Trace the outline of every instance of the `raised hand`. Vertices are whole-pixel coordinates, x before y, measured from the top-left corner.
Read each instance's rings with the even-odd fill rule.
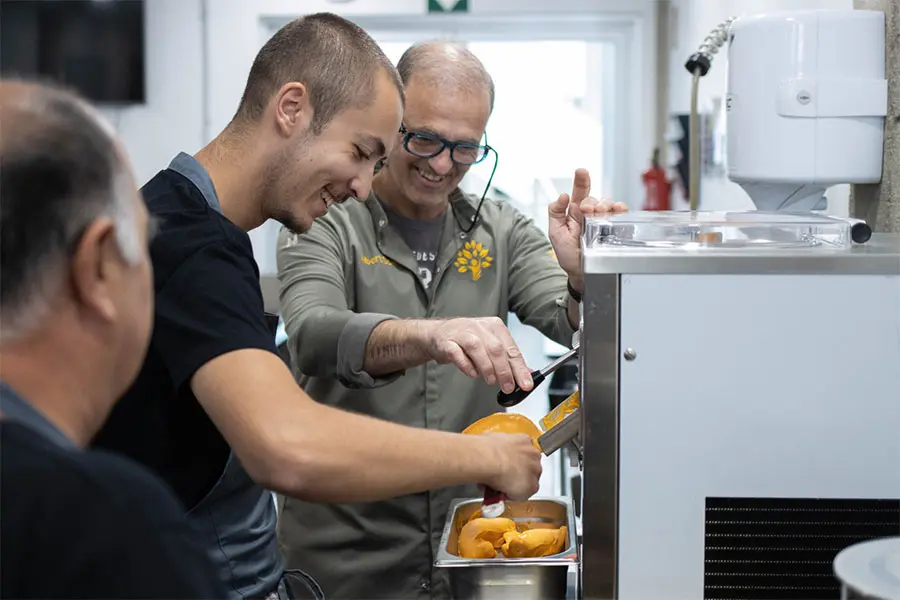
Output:
[[[581,237],[583,232],[585,215],[605,213],[619,213],[628,211],[626,204],[606,199],[598,200],[590,196],[591,183],[589,171],[578,168],[575,173],[571,195],[563,193],[558,199],[550,204],[548,209],[549,219],[549,236],[561,268],[568,274],[570,282],[577,291],[583,291],[583,276],[581,270]]]

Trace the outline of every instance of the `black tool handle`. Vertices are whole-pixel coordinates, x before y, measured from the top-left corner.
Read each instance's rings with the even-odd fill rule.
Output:
[[[517,384],[513,391],[507,394],[502,391],[498,391],[497,400],[500,405],[507,408],[517,405],[522,401],[536,388],[545,380],[545,374],[539,370],[531,371],[531,377],[533,382],[533,386],[531,390],[523,390]]]

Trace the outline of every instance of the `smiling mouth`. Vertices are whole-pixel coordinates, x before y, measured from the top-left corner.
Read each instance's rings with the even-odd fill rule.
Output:
[[[326,212],[330,206],[338,202],[336,199],[327,189],[323,188],[320,192],[320,198],[324,205]]]
[[[414,166],[415,171],[426,181],[433,184],[438,184],[443,182],[446,178],[446,176],[440,176],[433,173],[429,173],[424,171],[418,167]]]

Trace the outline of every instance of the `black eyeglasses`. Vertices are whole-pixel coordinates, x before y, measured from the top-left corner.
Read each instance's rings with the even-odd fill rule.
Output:
[[[470,166],[481,162],[493,148],[488,145],[474,144],[470,142],[456,142],[447,140],[437,135],[424,132],[409,132],[405,126],[401,125],[400,132],[403,136],[403,145],[407,152],[421,158],[431,158],[439,155],[445,148],[449,148],[451,160],[455,163],[464,166]]]

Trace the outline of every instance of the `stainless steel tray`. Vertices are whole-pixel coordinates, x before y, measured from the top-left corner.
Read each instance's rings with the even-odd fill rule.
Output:
[[[566,548],[559,554],[536,558],[509,559],[504,557],[488,559],[468,559],[457,556],[458,536],[463,525],[481,507],[482,499],[456,499],[451,502],[435,564],[438,568],[448,568],[451,595],[454,600],[562,600],[568,597],[568,572],[578,564],[578,553],[575,514],[571,499],[542,497],[522,502],[507,501],[507,512],[503,515],[517,522],[546,523],[554,527],[568,526],[568,539]]]
[[[435,562],[436,567],[445,567],[559,565],[569,566],[578,561],[574,508],[570,498],[537,497],[523,502],[506,501],[507,509],[503,516],[511,519],[516,522],[546,523],[555,527],[566,525],[568,529],[568,541],[565,549],[559,554],[536,558],[516,558],[466,559],[458,556],[458,536],[462,527],[481,506],[483,499],[456,499],[451,502],[447,520],[442,534],[441,543]]]

